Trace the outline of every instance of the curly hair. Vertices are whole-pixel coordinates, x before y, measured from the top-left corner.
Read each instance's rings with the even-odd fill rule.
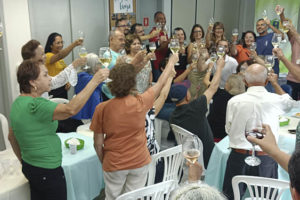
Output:
[[[130,46],[133,44],[134,40],[138,39],[141,44],[142,42],[138,35],[132,34],[130,34],[126,36],[125,44],[125,48],[126,54],[129,54],[130,52]]]
[[[22,46],[21,53],[23,60],[29,59],[34,57],[35,55],[35,51],[38,47],[40,44],[40,42],[36,40],[31,40],[29,41],[25,44]]]
[[[17,73],[17,80],[19,84],[20,93],[30,93],[32,87],[30,83],[31,80],[36,80],[38,77],[40,73],[40,69],[39,64],[38,62],[35,62],[29,59],[27,59],[22,62],[18,68]]]
[[[136,87],[136,71],[134,66],[130,64],[126,63],[120,63],[122,64],[118,64],[110,71],[109,78],[113,80],[107,84],[111,92],[115,97],[119,98],[124,97],[130,94],[131,90]]]

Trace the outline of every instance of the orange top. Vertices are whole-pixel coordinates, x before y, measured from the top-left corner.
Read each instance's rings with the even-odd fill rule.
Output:
[[[135,96],[131,95],[121,98],[115,98],[99,104],[95,110],[90,128],[96,134],[107,134],[104,140],[103,155],[103,170],[107,172],[111,172],[119,170],[134,169],[142,167],[152,161],[147,146],[147,140],[145,130],[145,120],[146,114],[150,108],[152,108],[154,101],[154,92],[151,87],[147,91],[140,95]]]
[[[250,50],[246,48],[245,48],[241,45],[236,45],[237,55],[235,57],[238,63],[241,63],[242,62],[250,59]]]

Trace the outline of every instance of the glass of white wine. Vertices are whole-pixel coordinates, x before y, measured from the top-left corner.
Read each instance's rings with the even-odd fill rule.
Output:
[[[217,50],[217,54],[219,58],[223,57],[225,54],[225,47],[223,46],[218,46]]]
[[[183,155],[186,160],[192,164],[195,164],[193,163],[197,162],[199,155],[200,157],[199,145],[197,141],[197,136],[193,135],[185,138],[182,145],[182,149]]]
[[[80,47],[82,48],[80,48],[78,53],[81,58],[82,58],[86,57],[88,53],[87,49],[83,46]],[[82,67],[82,70],[85,71],[91,68],[87,65],[86,65]]]
[[[267,11],[265,10],[263,10],[262,14],[262,18],[265,20],[267,20],[268,16],[267,18]]]
[[[251,52],[252,51],[255,51],[257,47],[257,46],[256,42],[252,42],[249,48]]]
[[[78,33],[78,37],[80,40],[84,40],[85,36],[85,33],[81,30],[79,30]]]
[[[214,23],[214,18],[212,16],[209,21],[209,26],[213,27]]]
[[[1,21],[0,22],[0,39],[2,37],[3,33],[3,25]]]
[[[279,16],[282,12],[283,8],[279,5],[276,5],[275,10],[276,14]]]
[[[110,64],[112,59],[112,55],[109,47],[101,47],[99,50],[99,60],[104,67],[108,68],[109,64]],[[110,79],[106,79],[105,82],[108,82],[109,80]]]
[[[290,30],[289,29],[287,26],[289,25],[289,21],[287,20],[282,22],[283,32],[286,33]]]
[[[265,58],[265,66],[267,69],[269,74],[270,73],[272,72],[272,69],[275,63],[275,59],[273,55],[266,55]]]
[[[156,49],[156,45],[155,42],[150,42],[149,44],[149,48],[152,53],[154,53]],[[156,58],[151,58],[151,60],[156,60]]]
[[[170,49],[173,54],[179,53],[180,47],[179,40],[177,39],[171,39],[170,44]],[[174,64],[178,66],[180,64],[178,63]]]
[[[210,60],[213,62],[217,62],[216,61],[218,57],[216,53],[214,52],[212,52],[210,56]]]

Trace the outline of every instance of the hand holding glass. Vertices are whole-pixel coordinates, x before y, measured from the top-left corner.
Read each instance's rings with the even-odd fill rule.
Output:
[[[219,58],[224,56],[225,54],[225,47],[223,46],[218,46],[217,50],[217,54],[219,57]]]
[[[156,49],[156,44],[154,42],[150,42],[149,44],[149,48],[152,53],[154,53]],[[155,58],[151,58],[151,60],[157,60]]]
[[[193,136],[186,137],[184,141],[183,140],[182,149],[183,155],[186,159],[186,160],[192,164],[195,164],[193,163],[197,162],[199,155],[200,157],[199,145],[197,141],[197,136],[193,135]]]
[[[82,58],[86,57],[88,53],[87,49],[83,46],[79,49],[79,52],[78,53],[81,58]],[[83,68],[82,66],[82,70],[86,71],[87,70],[91,67],[87,65],[86,64]]]
[[[110,51],[109,47],[101,47],[99,50],[99,60],[104,67],[105,65],[106,69],[109,65],[112,59],[111,51]]]
[[[272,70],[273,65],[274,67],[275,60],[273,55],[266,55],[265,58],[265,66],[267,69],[269,74]]]

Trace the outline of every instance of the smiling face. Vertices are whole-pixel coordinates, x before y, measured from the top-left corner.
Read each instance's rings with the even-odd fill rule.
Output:
[[[141,48],[141,44],[139,40],[138,39],[134,39],[132,44],[130,46],[130,51],[132,54],[136,54]]]
[[[144,30],[142,26],[136,26],[135,30],[135,34],[139,36],[144,36],[145,35]]]
[[[166,23],[166,19],[164,14],[162,13],[160,13],[156,15],[155,19],[155,23],[161,23],[161,24],[163,27]]]
[[[124,49],[125,43],[125,37],[123,33],[119,31],[116,31],[114,37],[113,35],[110,39],[110,47],[113,51],[118,52],[123,49]]]
[[[200,27],[195,27],[193,31],[194,40],[196,41],[201,40],[201,39],[203,35],[203,33]]]
[[[184,32],[181,30],[177,30],[175,33],[176,37],[179,41],[179,43],[183,43],[185,39],[184,36]]]
[[[214,32],[214,33],[217,38],[221,38],[222,37],[224,33],[224,29],[220,26],[216,26]]]
[[[59,52],[59,51],[63,49],[63,47],[64,41],[63,41],[61,36],[56,36],[54,41],[52,45],[51,46],[51,52],[53,52],[55,54]]]
[[[267,27],[264,21],[265,20],[259,20],[256,24],[256,29],[258,34],[259,32],[259,35],[261,35],[265,33],[267,31]]]
[[[251,33],[247,33],[245,36],[245,43],[247,47],[251,47],[250,46],[255,40],[254,35]]]

